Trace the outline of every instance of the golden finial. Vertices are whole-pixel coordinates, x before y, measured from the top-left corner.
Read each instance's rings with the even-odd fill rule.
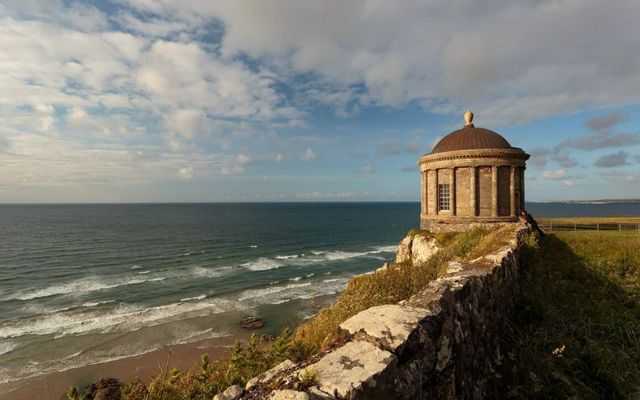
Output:
[[[467,110],[464,115],[465,122],[465,126],[471,126],[473,125],[472,122],[474,114],[468,109]]]

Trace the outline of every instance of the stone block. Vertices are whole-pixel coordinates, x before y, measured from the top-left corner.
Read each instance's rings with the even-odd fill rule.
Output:
[[[315,372],[319,390],[333,395],[338,398],[346,399],[365,398],[375,398],[375,392],[384,397],[384,393],[388,388],[388,382],[379,380],[380,376],[384,371],[386,379],[390,379],[393,374],[397,361],[396,357],[391,353],[365,341],[352,341],[326,355],[314,364],[306,368]]]
[[[393,304],[372,307],[359,313],[340,324],[340,328],[345,330],[352,334],[362,332],[366,334],[370,340],[389,351],[395,352],[406,343],[410,335],[415,329],[423,318],[429,315],[429,311],[421,308],[407,307]]]

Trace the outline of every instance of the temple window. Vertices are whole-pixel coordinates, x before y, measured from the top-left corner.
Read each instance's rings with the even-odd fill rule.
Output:
[[[439,211],[450,211],[450,184],[439,184],[438,187]]]

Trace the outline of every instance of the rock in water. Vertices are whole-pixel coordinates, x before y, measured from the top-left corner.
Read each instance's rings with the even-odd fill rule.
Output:
[[[88,387],[86,393],[89,398],[93,400],[121,400],[121,396],[120,389],[122,385],[117,379],[113,378],[103,378]]]
[[[242,328],[249,329],[259,329],[263,327],[264,325],[264,321],[260,318],[256,316],[247,316],[240,321],[240,325]]]

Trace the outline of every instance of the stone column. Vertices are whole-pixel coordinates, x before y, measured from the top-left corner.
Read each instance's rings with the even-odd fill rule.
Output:
[[[470,172],[470,200],[471,216],[478,216],[476,193],[477,195],[477,183],[476,179],[477,175],[477,166],[473,166],[469,168]]]
[[[498,217],[498,166],[491,166],[492,176],[492,217]]]
[[[438,215],[439,213],[439,201],[438,180],[438,169],[434,169],[434,175],[433,184],[434,192],[433,190],[434,200],[434,204],[435,210],[434,214]]]
[[[452,216],[456,216],[456,180],[455,173],[456,169],[457,168],[454,167],[450,168],[450,177],[451,175],[450,184],[450,212]]]
[[[510,216],[514,217],[516,214],[516,198],[515,194],[516,190],[515,175],[516,167],[511,165],[510,170]]]
[[[525,208],[525,171],[526,167],[522,165],[521,170],[521,209],[524,210]]]
[[[428,171],[421,171],[421,214],[423,215],[427,215],[428,213],[428,199],[427,195],[428,187],[428,176],[427,178]]]

